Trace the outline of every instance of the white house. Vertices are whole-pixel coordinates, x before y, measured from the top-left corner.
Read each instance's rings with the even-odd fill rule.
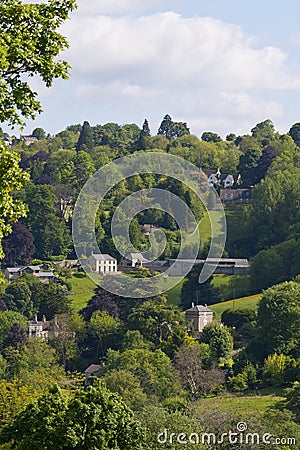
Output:
[[[47,341],[49,334],[50,321],[47,321],[45,316],[43,316],[42,320],[38,321],[37,315],[35,315],[34,320],[27,321],[28,327],[28,332],[29,338],[39,337],[40,338]]]
[[[37,142],[39,140],[34,136],[30,135],[26,136],[24,135],[20,135],[20,142],[22,142],[27,146],[28,146],[33,143]]]
[[[207,177],[208,184],[212,186],[217,186],[215,185],[219,184],[219,180],[221,175],[221,173],[219,169],[215,170],[203,170],[203,171]]]
[[[150,262],[146,258],[141,254],[143,253],[131,253],[122,261],[122,265],[125,266],[130,266],[133,268],[137,267],[141,267],[145,264]]]
[[[87,258],[86,262],[91,268],[93,272],[104,274],[107,273],[116,273],[117,271],[117,260],[111,256],[107,254],[93,254],[93,253]]]
[[[241,184],[241,177],[239,174],[235,175],[227,174],[223,174],[225,175],[221,175],[220,180],[221,184],[223,184],[225,190],[226,189],[231,188],[233,185],[238,184],[238,185]]]
[[[198,334],[202,332],[205,326],[213,321],[213,311],[206,307],[206,306],[201,305],[197,305],[195,306],[192,302],[192,307],[189,309],[185,311],[185,315],[186,319],[189,323],[190,324],[192,329]]]

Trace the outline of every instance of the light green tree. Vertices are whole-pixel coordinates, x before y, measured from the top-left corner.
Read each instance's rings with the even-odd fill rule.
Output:
[[[25,125],[21,116],[34,119],[37,113],[42,111],[40,102],[36,99],[37,93],[33,91],[25,76],[39,76],[47,87],[51,86],[55,78],[68,78],[68,71],[70,67],[67,62],[57,59],[60,52],[68,47],[68,41],[57,30],[68,17],[69,13],[76,8],[75,0],[50,0],[45,3],[37,4],[25,4],[20,0],[0,0],[0,15],[1,19],[0,30],[0,122],[8,121],[10,125],[18,124]]]
[[[19,218],[26,215],[27,208],[21,200],[16,200],[14,193],[20,190],[26,181],[29,180],[29,175],[22,170],[19,166],[20,156],[6,149],[2,141],[0,141],[0,258],[4,258],[4,255],[1,242],[4,236],[8,235],[12,231],[11,224],[12,222],[16,222]]]
[[[67,449],[88,450],[111,450],[141,450],[145,448],[143,441],[143,431],[140,424],[134,419],[132,411],[127,407],[118,395],[111,393],[100,383],[96,383],[86,389],[77,390],[74,395],[66,395],[56,386],[30,405],[15,418],[13,422],[3,429],[0,435],[0,444],[13,442],[18,449],[45,450]]]
[[[286,282],[268,289],[264,292],[259,304],[256,333],[254,340],[249,347],[249,351],[254,354],[257,358],[264,359],[269,355],[276,353],[287,355],[295,358],[299,358],[299,347],[298,343],[300,338],[300,285],[295,282]]]
[[[296,370],[297,363],[295,359],[285,355],[276,353],[268,356],[264,363],[263,370],[263,379],[268,383],[274,386],[280,386],[285,382],[289,381],[289,374]]]
[[[218,360],[221,358],[226,357],[232,352],[233,348],[233,338],[230,329],[216,322],[206,325],[204,328],[200,338],[201,342],[208,344],[210,348],[213,357],[214,357]]]

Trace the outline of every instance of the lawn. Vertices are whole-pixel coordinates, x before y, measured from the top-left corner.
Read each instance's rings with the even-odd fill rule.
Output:
[[[203,218],[200,222],[199,226],[199,230],[201,242],[201,247],[203,247],[211,237],[211,227],[210,218],[207,212],[205,212]],[[210,211],[210,215],[213,221],[216,221],[216,231],[218,235],[222,231],[222,226],[220,218],[220,212],[218,211]]]
[[[94,282],[90,278],[86,276],[80,278],[75,275],[74,274],[70,280],[72,285],[72,289],[73,295],[69,295],[72,300],[72,306],[76,312],[86,306],[87,303],[94,294],[94,290],[96,286]]]
[[[233,411],[241,414],[241,420],[258,413],[264,414],[268,408],[275,406],[279,402],[283,400],[282,393],[275,389],[273,391],[269,389],[256,391],[243,394],[227,394],[223,396],[218,396],[218,397],[202,399],[197,402],[197,408],[199,412],[219,409],[225,411]]]
[[[166,294],[168,301],[168,303],[174,305],[178,306],[180,303],[180,298],[182,286],[184,282],[184,280],[181,281],[181,282],[167,292]]]
[[[221,315],[225,310],[230,309],[234,310],[235,309],[243,310],[244,309],[256,310],[257,308],[258,303],[261,297],[261,294],[257,294],[251,296],[240,298],[233,300],[228,301],[219,303],[212,305],[208,307],[213,310],[215,314],[217,320],[220,320],[221,316]]]

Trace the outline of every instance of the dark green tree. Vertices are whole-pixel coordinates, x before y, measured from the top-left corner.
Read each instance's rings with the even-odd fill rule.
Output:
[[[55,315],[66,314],[70,313],[71,305],[71,301],[69,297],[68,298],[68,293],[65,287],[60,285],[50,283],[52,284],[43,285],[43,294],[41,302],[39,308],[39,317],[45,316],[48,320],[53,319]]]
[[[145,119],[142,128],[137,145],[137,150],[145,150],[148,148],[150,140],[149,139],[151,135],[149,124],[147,119]]]
[[[299,146],[300,142],[300,122],[297,122],[291,127],[288,134],[291,136],[295,143]]]
[[[26,343],[28,339],[26,330],[18,323],[14,323],[10,329],[3,343],[3,348],[11,347],[15,349],[19,349]]]
[[[186,123],[180,122],[174,122],[169,114],[165,115],[162,122],[161,123],[157,134],[165,136],[169,140],[173,139],[178,138],[187,134],[190,134],[189,128],[188,128]]]
[[[21,277],[10,284],[6,289],[7,299],[5,303],[8,309],[14,311],[18,312],[22,314],[28,318],[31,318],[34,312],[33,303],[31,299],[31,292],[27,284],[23,282]]]
[[[226,137],[226,141],[230,142],[234,142],[235,141],[237,137],[236,134],[232,133],[229,133]]]
[[[253,148],[249,148],[240,158],[238,167],[237,168],[242,177],[242,181],[244,186],[250,186],[254,184],[256,180],[255,179],[255,174],[253,169],[257,166],[262,153],[259,149]]]
[[[85,121],[83,124],[78,141],[76,146],[76,150],[79,151],[83,150],[86,151],[90,151],[92,150],[94,146],[94,142],[92,130],[90,126],[89,122]]]
[[[217,142],[221,142],[222,140],[220,136],[216,133],[210,132],[204,132],[201,137],[202,140],[206,142],[212,142],[216,143]]]
[[[249,310],[248,309],[242,310],[234,309],[236,310],[231,310],[227,309],[222,313],[221,320],[223,324],[229,327],[235,327],[236,329],[240,329],[243,325],[247,324],[256,320],[256,316],[255,311]]]
[[[151,134],[148,120],[146,119],[145,119],[142,127],[142,131],[141,132],[143,136],[151,136]]]
[[[25,330],[27,326],[27,324],[26,317],[19,313],[20,312],[8,311],[0,311],[0,350],[2,347],[3,343],[9,332],[11,328],[15,323],[19,323]]]
[[[290,410],[296,415],[297,421],[299,424],[300,420],[300,384],[299,382],[295,382],[292,387],[285,390],[285,395],[286,399],[285,403],[285,407]]]
[[[172,135],[172,131],[173,123],[171,116],[167,114],[168,115],[165,115],[162,121],[158,130],[158,135],[162,135],[169,139],[171,139]]]
[[[46,133],[44,129],[42,128],[35,128],[32,133],[32,136],[36,137],[39,140],[45,139],[46,137]]]
[[[133,309],[128,318],[127,327],[132,330],[137,330],[141,332],[145,339],[153,343],[157,347],[162,348],[168,355],[172,357],[177,348],[181,346],[187,336],[185,324],[181,317],[180,311],[172,305],[168,305],[166,299],[162,296],[146,301],[141,305]]]

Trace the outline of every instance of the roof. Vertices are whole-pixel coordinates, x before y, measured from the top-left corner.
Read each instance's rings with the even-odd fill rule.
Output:
[[[102,261],[116,261],[116,259],[108,254],[103,254],[99,253],[101,254],[91,254],[89,258],[93,257],[95,260]]]
[[[29,266],[24,266],[18,269],[21,271],[22,271],[29,268],[30,270],[35,271],[40,271],[41,269],[42,268],[38,265],[33,265]]]
[[[41,272],[37,274],[38,279],[39,278],[44,277],[54,277],[54,276],[53,272]]]
[[[85,370],[85,374],[94,373],[99,372],[101,366],[100,365],[92,364]]]
[[[221,200],[233,200],[237,199],[250,198],[251,196],[251,189],[231,189],[225,190],[227,189],[221,189],[220,192],[220,196]]]
[[[16,273],[20,271],[21,269],[21,267],[17,267],[19,268],[6,268],[7,271],[11,273]]]
[[[208,176],[212,175],[219,176],[220,172],[219,169],[207,170],[209,169],[203,169],[202,171]]]
[[[249,261],[247,259],[243,259],[225,258],[220,258],[222,259],[214,258],[207,258],[206,262],[209,264],[213,264],[217,263],[219,267],[220,266],[228,264],[248,266],[249,265]]]
[[[213,311],[205,306],[201,305],[197,305],[185,311],[186,313],[189,312],[206,312],[213,313]]]
[[[143,262],[148,262],[150,261],[146,259],[142,254],[143,253],[130,253],[127,257],[127,259],[132,260],[139,260]]]

